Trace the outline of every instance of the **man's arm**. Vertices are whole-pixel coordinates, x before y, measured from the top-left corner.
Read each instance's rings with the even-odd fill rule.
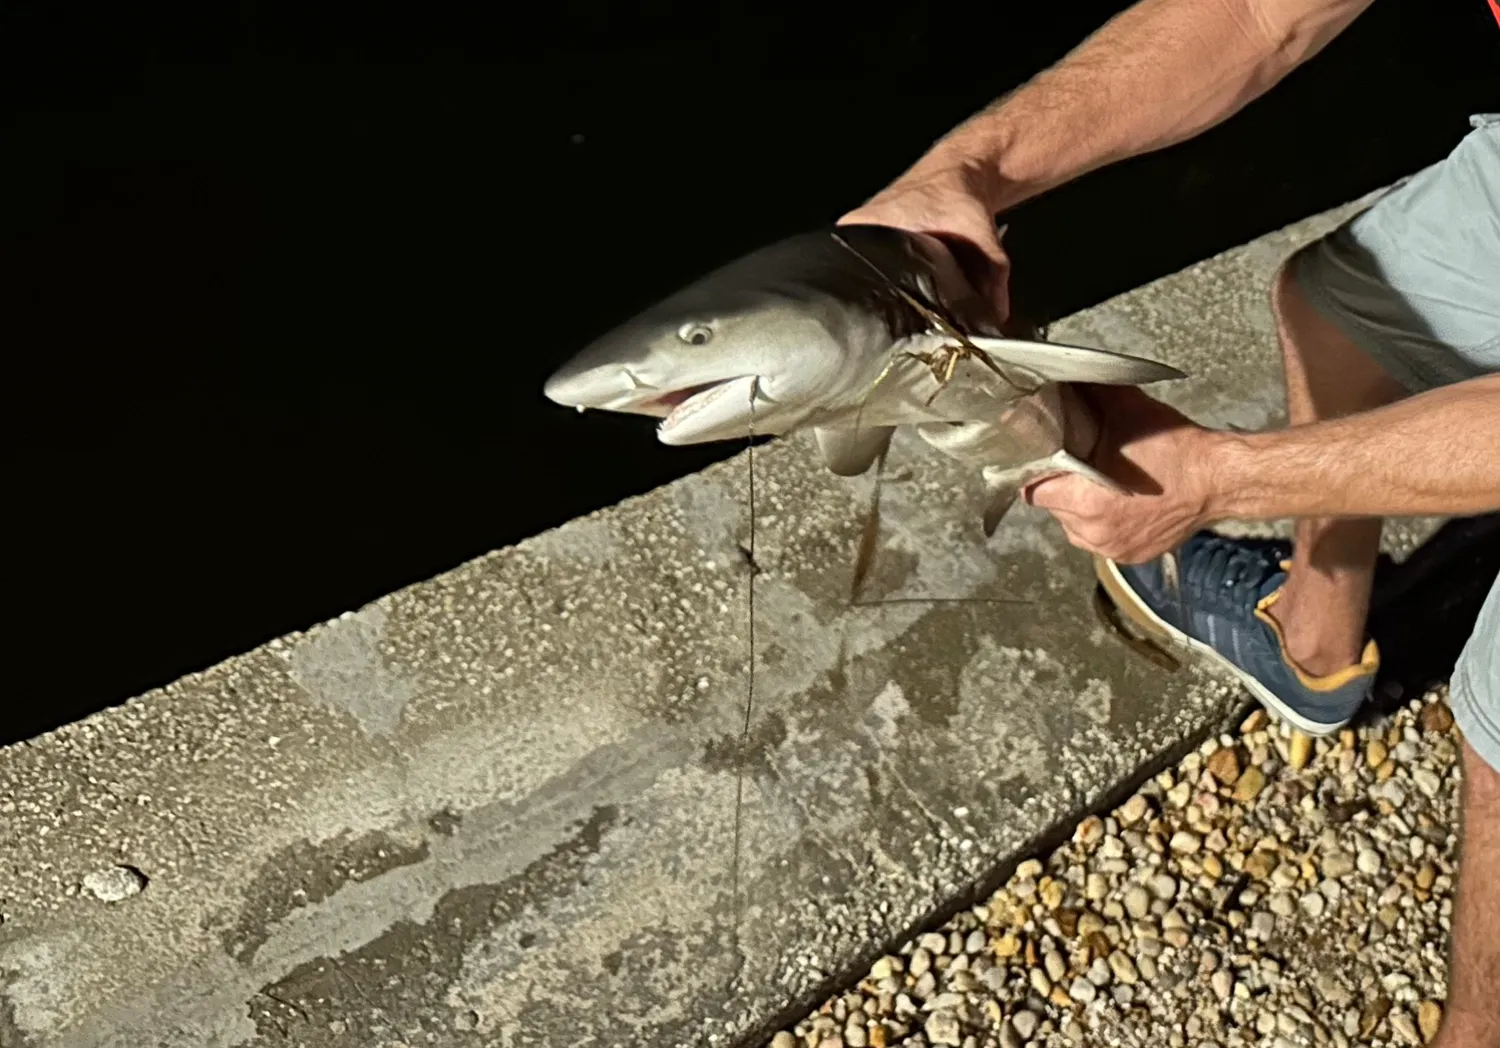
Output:
[[[980,162],[988,175],[989,204],[997,212],[1107,164],[1179,143],[1228,119],[1322,49],[1368,7],[1372,0],[1143,0],[1113,18],[1058,63],[951,133],[937,148]]]
[[[954,247],[975,285],[993,304],[999,321],[1008,317],[1008,262],[995,226],[996,213],[1107,164],[1178,143],[1230,117],[1320,50],[1368,6],[1373,0],[1142,0],[1108,22],[1062,60],[943,137],[907,171],[869,201],[838,219],[840,223],[871,223],[935,235]]]
[[[1197,530],[1224,520],[1267,520],[1300,517],[1450,516],[1500,509],[1500,374],[1449,384],[1368,412],[1266,432],[1244,433],[1207,429],[1136,387],[1088,387],[1090,401],[1108,435],[1092,464],[1136,491],[1125,496],[1074,474],[1060,474],[1036,482],[1023,493],[1028,503],[1051,512],[1075,546],[1122,563],[1142,563],[1176,547]]]
[[[1337,419],[1260,433],[1213,433],[1206,461],[1210,476],[1207,521],[1317,516],[1379,516],[1464,515],[1500,509],[1500,376],[1488,376],[1437,388],[1384,407]]]

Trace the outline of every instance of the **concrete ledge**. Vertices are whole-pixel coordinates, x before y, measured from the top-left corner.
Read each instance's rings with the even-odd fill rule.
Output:
[[[761,1036],[911,930],[995,878],[1083,813],[1224,723],[1244,703],[1237,691],[1195,668],[1170,675],[1126,652],[1091,616],[1089,565],[1044,516],[1022,506],[988,545],[979,531],[977,484],[916,440],[898,440],[888,464],[876,569],[859,607],[847,603],[852,553],[871,486],[822,473],[805,439],[755,449],[754,701],[750,718],[748,454],[577,521],[0,754],[0,1040],[6,1045],[730,1045]],[[1058,323],[1056,337],[1167,359],[1195,375],[1166,394],[1195,416],[1254,428],[1279,419],[1279,374],[1265,289],[1278,260],[1361,205],[1355,203],[1274,234]],[[1431,525],[1392,530],[1392,548],[1409,549]]]

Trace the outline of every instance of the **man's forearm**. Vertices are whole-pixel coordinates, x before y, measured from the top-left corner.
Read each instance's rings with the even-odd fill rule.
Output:
[[[1463,515],[1500,509],[1500,376],[1489,376],[1448,385],[1374,410],[1327,421],[1252,434],[1214,432],[1203,458],[1208,479],[1208,520],[1320,517]]]
[[[1111,20],[1066,57],[993,106],[965,122],[934,149],[979,168],[990,204],[997,212],[1107,164],[1183,141],[1228,118],[1317,52],[1350,23],[1373,0],[1142,0]]]

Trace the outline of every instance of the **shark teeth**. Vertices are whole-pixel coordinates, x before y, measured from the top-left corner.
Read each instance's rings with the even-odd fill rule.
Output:
[[[730,378],[698,388],[675,406],[657,428],[658,439],[667,444],[690,443],[748,435],[755,428],[756,412],[752,399],[759,399],[759,377],[754,374]]]

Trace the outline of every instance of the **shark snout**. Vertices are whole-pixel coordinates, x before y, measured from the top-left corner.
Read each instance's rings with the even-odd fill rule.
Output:
[[[650,385],[644,382],[627,365],[609,364],[578,369],[565,368],[550,376],[544,385],[544,396],[556,403],[569,407],[625,411],[630,402],[649,399],[655,391]]]

